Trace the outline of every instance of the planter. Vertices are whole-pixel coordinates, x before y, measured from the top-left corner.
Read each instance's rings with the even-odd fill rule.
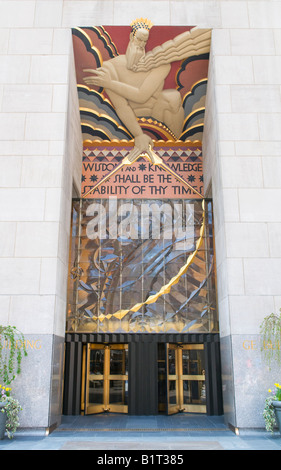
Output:
[[[5,435],[6,425],[7,416],[5,410],[4,412],[2,411],[5,406],[6,406],[7,402],[0,402],[0,440],[4,439]]]
[[[278,426],[280,434],[281,432],[281,401],[274,401],[272,402],[275,412],[276,419]]]

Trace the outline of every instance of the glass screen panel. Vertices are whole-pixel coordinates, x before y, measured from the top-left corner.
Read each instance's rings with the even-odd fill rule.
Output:
[[[218,330],[216,307],[212,215],[212,204],[206,201],[204,209],[201,200],[117,199],[75,200],[73,210],[71,251],[69,273],[67,331],[74,332],[133,333],[204,332],[214,332]]]

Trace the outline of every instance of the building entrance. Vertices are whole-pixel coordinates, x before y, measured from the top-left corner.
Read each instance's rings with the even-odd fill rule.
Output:
[[[113,344],[109,345],[101,344],[88,344],[83,346],[81,409],[84,414],[91,414],[105,412],[109,412],[128,413],[128,344]]]
[[[205,374],[204,344],[187,344],[183,345],[173,344],[167,344],[167,408],[168,414],[173,414],[179,412],[185,412],[206,413],[206,397]]]
[[[208,415],[221,415],[223,410],[222,399],[219,334],[170,334],[164,335],[152,334],[130,335],[118,333],[112,334],[66,334],[65,356],[64,404],[63,414],[68,415],[91,414],[107,412],[116,413],[127,413],[131,415],[155,415],[159,413],[171,414],[180,412],[193,413],[204,413]]]

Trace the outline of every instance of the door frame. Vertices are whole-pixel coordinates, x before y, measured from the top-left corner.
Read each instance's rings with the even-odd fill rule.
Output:
[[[120,404],[110,403],[110,386],[111,382],[117,380],[123,382],[122,386],[124,394],[126,390],[126,381],[128,383],[128,374],[112,374],[110,369],[111,351],[118,350],[128,350],[128,344],[109,344],[87,343],[83,348],[82,380],[81,385],[81,409],[85,415],[94,414],[105,412],[128,413],[128,405]],[[90,366],[91,350],[100,350],[104,352],[103,367],[103,374],[92,374],[90,371]],[[103,385],[103,403],[91,403],[89,400],[89,389],[91,381],[100,381]]]
[[[174,414],[179,412],[192,413],[207,413],[207,409],[206,404],[184,404],[184,381],[191,381],[204,382],[205,386],[205,374],[183,374],[183,350],[200,350],[204,352],[204,344],[174,344],[166,343],[166,366],[167,388],[166,386],[167,394],[167,414]],[[169,371],[169,350],[175,351],[175,373],[170,375]],[[176,404],[169,404],[169,388],[170,382],[175,382],[175,392]]]

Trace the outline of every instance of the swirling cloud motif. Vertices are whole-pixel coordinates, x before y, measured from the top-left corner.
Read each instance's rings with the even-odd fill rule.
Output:
[[[177,88],[183,96],[189,91],[190,91],[194,84],[200,80],[208,77],[209,54],[208,53],[197,56],[192,56],[185,60],[183,60],[177,72],[176,77]]]
[[[76,28],[72,28],[72,34],[74,49],[74,53],[76,65],[77,84],[82,84],[84,75],[83,68],[91,67],[92,68],[99,68],[105,60],[108,60],[118,55],[118,52],[116,46],[112,41],[110,37],[103,27],[99,26],[100,27]]]
[[[82,131],[85,140],[108,140],[110,141],[115,139],[120,140],[131,140],[132,136],[123,125],[110,102],[100,94],[94,90],[91,90],[83,86],[78,86],[78,93],[80,105],[80,111]]]
[[[203,55],[191,57],[183,61],[176,76],[177,88],[181,93],[184,112],[184,123],[181,136],[178,139],[183,141],[190,140],[202,140],[204,126],[205,106],[205,100],[207,88],[207,83],[209,54],[201,54]]]
[[[203,79],[196,83],[195,83],[190,92],[185,95],[183,99],[183,105],[185,117],[183,126],[182,133],[179,139],[184,141],[196,138],[201,141],[204,127],[205,107],[205,102],[207,87],[207,79]]]
[[[85,86],[78,85],[78,93],[80,108],[81,123],[84,142],[93,140],[98,141],[104,141],[120,140],[131,141],[133,137],[121,121],[118,116],[109,100],[103,97],[100,93]],[[161,122],[154,119],[142,117],[138,119],[140,125],[146,133],[150,135],[153,140],[169,140],[174,141],[176,136]]]
[[[80,103],[81,108],[86,108],[90,109],[95,112],[106,115],[113,119],[117,123],[118,123],[121,127],[122,123],[110,101],[102,96],[101,94],[94,90],[90,89],[86,86],[82,85],[78,85],[77,89],[78,91],[79,105]]]
[[[185,95],[183,99],[183,106],[185,113],[185,127],[188,120],[190,122],[194,119],[189,116],[205,107],[205,100],[207,88],[207,78],[202,80],[201,80],[194,84],[190,92]]]
[[[84,73],[83,69],[88,67],[97,68],[103,64],[103,61],[115,57],[118,53],[117,48],[104,28],[100,25],[99,27],[77,28],[72,29],[76,70],[76,75],[78,86],[78,92],[81,121],[81,127],[83,136],[83,140],[109,141],[114,140],[131,140],[132,136],[120,120],[114,108],[110,102],[102,93],[103,89],[99,88],[90,89],[83,84]]]

